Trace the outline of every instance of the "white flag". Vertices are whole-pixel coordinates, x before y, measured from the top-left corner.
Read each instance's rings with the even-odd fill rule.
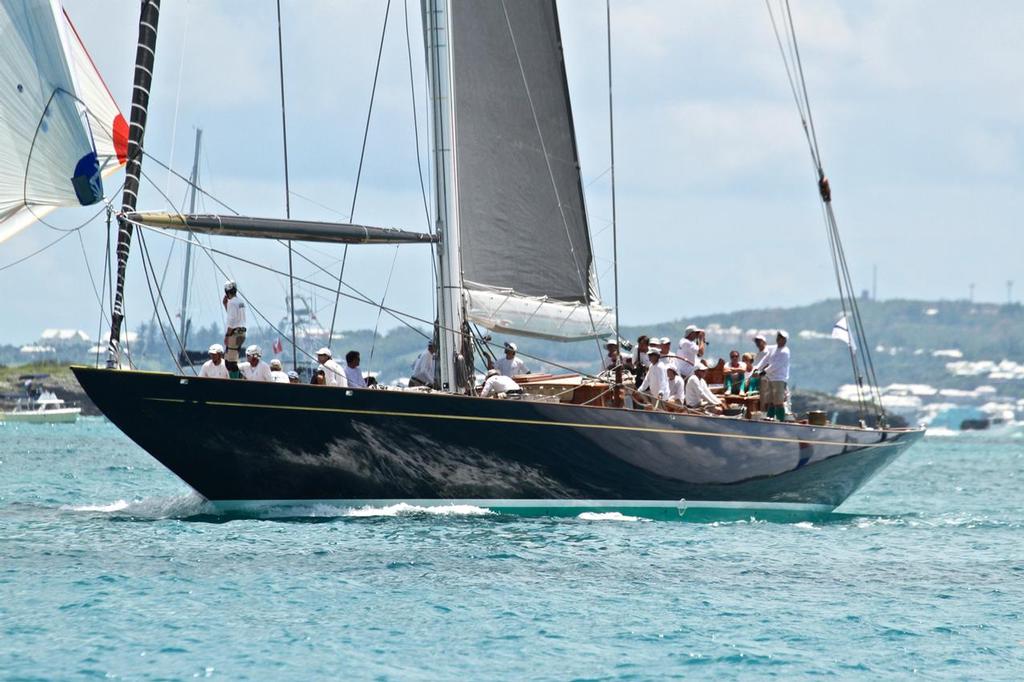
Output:
[[[849,332],[848,324],[846,315],[843,315],[834,325],[831,333],[831,337],[842,341],[849,345],[854,351],[856,349]]]

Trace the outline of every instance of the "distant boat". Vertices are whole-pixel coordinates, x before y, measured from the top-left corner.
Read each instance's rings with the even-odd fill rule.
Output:
[[[43,391],[37,398],[29,398],[19,401],[14,410],[9,412],[0,412],[0,422],[34,423],[43,424],[72,423],[76,422],[81,412],[81,407],[68,407],[65,402],[50,391]]]

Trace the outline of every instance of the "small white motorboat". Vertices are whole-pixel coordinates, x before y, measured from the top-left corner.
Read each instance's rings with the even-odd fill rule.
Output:
[[[43,391],[36,399],[19,400],[12,412],[0,412],[0,422],[39,423],[51,424],[56,423],[72,423],[76,422],[81,412],[81,407],[68,407],[64,400],[60,399],[51,391]]]

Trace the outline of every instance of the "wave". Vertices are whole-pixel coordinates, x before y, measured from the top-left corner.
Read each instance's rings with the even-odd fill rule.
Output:
[[[347,517],[393,517],[403,515],[424,514],[446,516],[480,516],[493,514],[492,510],[472,505],[457,505],[419,506],[402,503],[378,507],[369,506],[345,510],[341,515]]]
[[[211,514],[215,514],[211,504],[198,494],[193,492],[176,496],[138,499],[130,502],[122,499],[106,504],[67,505],[61,507],[62,510],[74,512],[108,514],[116,518],[151,520],[179,519]]]
[[[624,522],[641,521],[642,519],[636,516],[625,515],[620,512],[583,512],[577,516],[578,519],[588,521],[615,521]]]

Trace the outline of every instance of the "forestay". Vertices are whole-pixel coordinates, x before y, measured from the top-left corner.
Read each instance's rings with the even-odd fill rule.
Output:
[[[595,282],[592,253],[555,2],[548,0],[487,1],[455,0],[451,1],[454,120],[460,238],[464,293],[469,317],[488,328],[555,339],[575,339],[608,334],[614,329],[614,313],[600,303]]]
[[[103,195],[101,179],[124,165],[128,128],[72,24],[57,2],[41,0],[23,2],[0,0],[0,61],[5,67],[0,73],[0,243],[8,239],[58,207],[95,204]]]

